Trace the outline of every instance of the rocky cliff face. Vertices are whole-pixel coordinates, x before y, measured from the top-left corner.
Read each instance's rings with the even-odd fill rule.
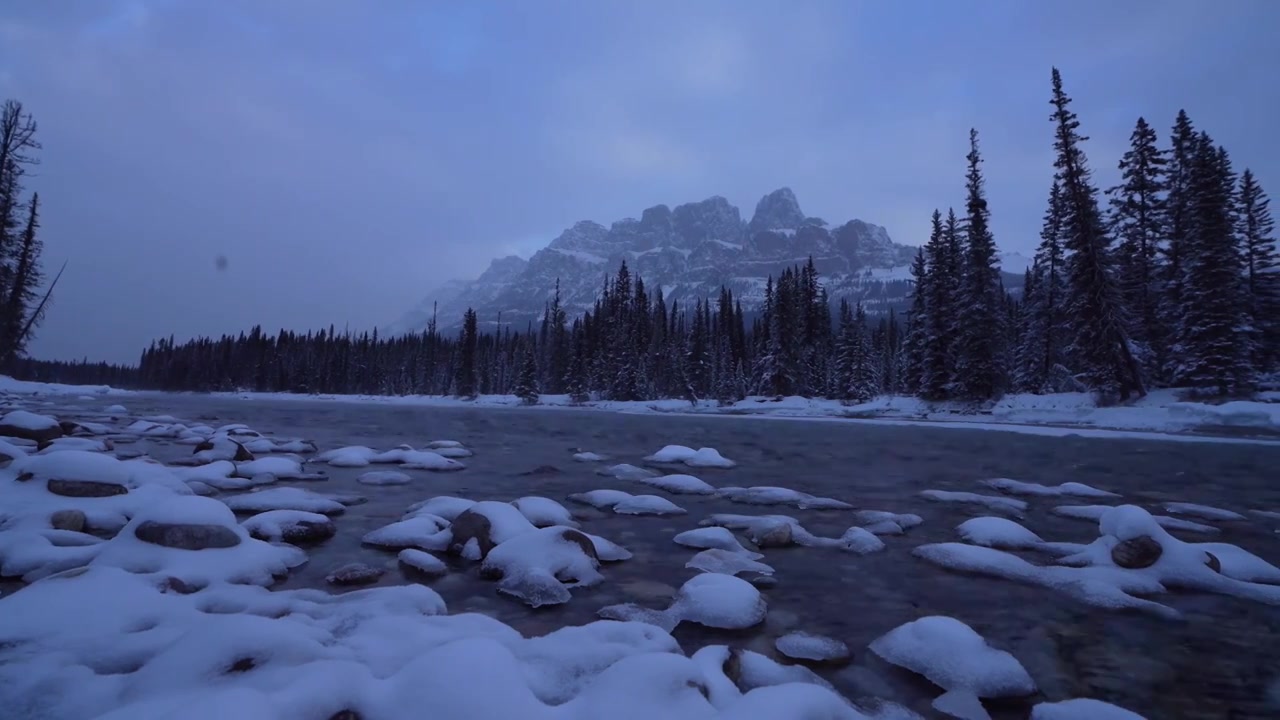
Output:
[[[576,223],[526,261],[514,256],[498,259],[475,281],[447,283],[386,330],[395,333],[423,330],[431,315],[433,303],[437,303],[440,329],[456,328],[466,307],[476,308],[482,325],[496,323],[500,312],[502,321],[522,330],[528,321],[538,321],[558,279],[562,298],[571,316],[591,307],[607,275],[612,275],[623,261],[652,288],[661,286],[669,307],[674,300],[686,308],[701,298],[715,298],[722,284],[732,290],[748,312],[759,309],[767,278],[812,257],[833,302],[843,297],[864,302],[870,312],[904,306],[912,283],[908,268],[917,248],[894,243],[883,227],[855,219],[833,228],[823,220],[803,215],[793,191],[784,187],[761,198],[749,222],[722,196],[670,208],[663,204],[644,210],[640,218],[619,219],[607,228],[590,220]]]

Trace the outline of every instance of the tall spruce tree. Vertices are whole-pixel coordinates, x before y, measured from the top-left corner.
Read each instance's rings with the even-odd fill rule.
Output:
[[[1165,199],[1168,183],[1166,170],[1168,162],[1163,151],[1158,148],[1156,131],[1140,116],[1131,135],[1130,146],[1120,161],[1121,183],[1106,192],[1110,197],[1109,228],[1118,242],[1116,250],[1117,281],[1128,316],[1128,326],[1146,376],[1160,383],[1167,363],[1167,337],[1160,311],[1159,251],[1168,231],[1168,215]]]
[[[458,360],[454,388],[454,395],[466,398],[474,398],[478,395],[477,374],[478,321],[476,312],[469,307],[464,314],[463,327],[460,334]]]
[[[1163,255],[1160,271],[1160,322],[1167,335],[1165,366],[1161,369],[1160,377],[1171,381],[1180,358],[1174,357],[1173,345],[1177,343],[1176,333],[1182,322],[1180,315],[1183,305],[1183,283],[1186,275],[1184,261],[1192,230],[1194,206],[1196,201],[1191,185],[1198,134],[1185,110],[1180,110],[1171,129],[1170,148],[1168,152],[1165,233],[1165,242],[1162,249]]]
[[[35,153],[42,148],[36,139],[37,123],[17,100],[7,100],[0,107],[0,362],[7,366],[21,353],[31,329],[39,322],[43,306],[35,292],[40,276],[38,272],[40,247],[36,231],[38,227],[38,201],[27,202],[23,200],[24,179],[38,162]]]
[[[1237,197],[1239,229],[1245,258],[1246,303],[1249,326],[1252,332],[1253,363],[1258,372],[1273,373],[1280,370],[1280,256],[1277,249],[1277,239],[1273,234],[1275,226],[1269,207],[1269,199],[1251,171],[1247,168],[1241,175]]]
[[[927,267],[923,247],[916,254],[910,269],[914,282],[910,295],[911,302],[906,321],[906,331],[903,341],[901,371],[900,371],[902,390],[913,395],[921,391],[922,373],[926,352],[926,327],[928,323],[924,287],[926,281]]]
[[[535,351],[535,340],[530,334],[526,339],[520,362],[519,369],[512,392],[526,405],[533,405],[538,403],[540,398],[539,390],[538,373]]]
[[[922,359],[920,367],[920,396],[929,400],[944,400],[949,396],[952,378],[952,335],[954,320],[954,275],[956,270],[954,239],[955,232],[954,213],[949,214],[949,223],[944,229],[940,213],[935,209],[932,218],[930,237],[924,248],[926,268],[922,290],[925,309],[922,327]]]
[[[996,246],[989,225],[990,214],[985,194],[977,132],[971,129],[966,180],[966,214],[963,237],[963,259],[958,291],[955,301],[957,324],[954,351],[954,393],[959,397],[970,400],[985,400],[997,397],[1003,390],[1006,369],[1001,362],[1001,342],[1003,334],[1003,294],[1000,288],[1000,276],[996,261]]]
[[[1062,194],[1060,182],[1056,177],[1051,187],[1041,232],[1041,241],[1024,285],[1023,302],[1019,313],[1021,328],[1017,353],[1017,377],[1015,385],[1022,392],[1042,393],[1067,389],[1052,384],[1064,365],[1066,284],[1064,273],[1065,256],[1062,243]]]
[[[1120,294],[1114,280],[1109,236],[1098,206],[1097,195],[1081,144],[1087,138],[1078,132],[1079,122],[1069,107],[1071,101],[1064,91],[1059,70],[1052,70],[1052,119],[1055,126],[1055,165],[1062,185],[1061,228],[1064,248],[1068,253],[1065,270],[1069,292],[1067,320],[1072,340],[1068,353],[1078,378],[1089,387],[1107,396],[1115,395],[1123,400],[1145,391],[1138,362],[1132,353]]]
[[[1235,178],[1227,153],[1215,146],[1208,134],[1202,132],[1198,137],[1186,188],[1195,202],[1189,209],[1188,232],[1182,252],[1182,303],[1174,355],[1176,362],[1174,382],[1202,391],[1224,395],[1248,389],[1253,381],[1253,351],[1246,313],[1247,308],[1244,294],[1245,262],[1236,231],[1234,190]]]

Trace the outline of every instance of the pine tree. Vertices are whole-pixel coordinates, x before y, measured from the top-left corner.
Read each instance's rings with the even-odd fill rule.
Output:
[[[1160,272],[1160,321],[1166,334],[1166,360],[1159,377],[1166,380],[1172,379],[1176,367],[1182,360],[1175,356],[1176,333],[1182,322],[1180,315],[1183,305],[1184,259],[1190,239],[1195,197],[1190,185],[1194,165],[1197,134],[1185,110],[1180,110],[1171,131],[1171,146],[1168,153],[1165,231],[1166,239],[1163,249],[1163,260]]]
[[[949,213],[947,227],[943,226],[940,214],[936,209],[933,214],[931,235],[924,249],[926,268],[922,290],[924,297],[923,356],[920,368],[920,396],[929,400],[943,400],[949,396],[952,377],[952,336],[954,321],[954,274],[956,267],[956,225],[954,213]]]
[[[582,321],[576,321],[572,333],[572,348],[566,374],[563,379],[563,384],[573,403],[582,404],[589,399],[589,384],[588,371],[589,365],[586,335]]]
[[[1241,176],[1237,198],[1241,240],[1245,257],[1246,303],[1249,326],[1252,330],[1253,364],[1259,372],[1275,372],[1280,364],[1280,257],[1274,232],[1274,222],[1269,209],[1269,199],[1250,170],[1246,169]]]
[[[1167,362],[1167,334],[1162,322],[1160,310],[1159,256],[1160,244],[1166,236],[1168,215],[1164,194],[1168,188],[1166,172],[1168,160],[1157,146],[1156,131],[1140,116],[1131,136],[1131,146],[1120,161],[1121,184],[1106,191],[1110,198],[1109,228],[1118,242],[1116,255],[1117,281],[1125,307],[1129,314],[1129,328],[1147,376],[1159,380]]]
[[[876,373],[876,363],[867,329],[865,312],[860,302],[856,307],[853,318],[853,333],[849,350],[851,358],[851,371],[847,393],[848,398],[855,403],[866,403],[876,396],[879,385],[879,379]]]
[[[535,344],[532,334],[526,338],[525,347],[514,387],[513,394],[520,398],[524,405],[534,405],[538,403],[540,398],[539,392],[538,373],[535,352]]]
[[[454,386],[454,394],[460,397],[473,399],[478,396],[477,381],[477,365],[476,358],[478,342],[478,320],[476,312],[469,307],[464,314],[464,320],[459,342],[459,355]]]
[[[1060,181],[1056,177],[1051,187],[1041,234],[1041,241],[1024,285],[1023,303],[1019,314],[1021,327],[1017,356],[1018,376],[1015,385],[1023,392],[1041,393],[1064,389],[1054,387],[1050,384],[1064,363],[1066,286],[1064,274],[1065,257],[1062,244],[1062,193]]]
[[[1079,145],[1087,138],[1078,132],[1079,122],[1069,107],[1071,100],[1063,90],[1060,72],[1054,67],[1052,76],[1056,157],[1055,166],[1062,182],[1061,227],[1064,248],[1068,253],[1065,270],[1069,292],[1067,319],[1072,343],[1068,352],[1080,380],[1105,396],[1118,395],[1122,400],[1145,392],[1138,364],[1131,351],[1120,294],[1115,284],[1110,253],[1111,240],[1106,231],[1086,158]]]
[[[15,358],[24,353],[26,344],[31,336],[31,329],[41,322],[45,306],[37,292],[43,277],[40,266],[42,244],[37,233],[39,222],[38,218],[39,196],[35,193],[28,205],[27,220],[19,242],[19,247],[11,276],[8,295],[0,308],[0,322],[4,323],[0,331],[0,336],[6,339],[0,359],[0,366],[8,367]]]
[[[969,400],[985,400],[997,397],[1003,390],[1003,380],[1007,369],[1000,364],[1001,340],[1004,332],[999,270],[995,263],[996,247],[989,225],[989,210],[985,192],[976,130],[971,130],[966,181],[967,192],[965,230],[963,234],[963,268],[956,300],[957,317],[964,320],[957,328],[954,350],[955,363],[953,388],[956,395]]]
[[[39,321],[40,312],[34,306],[33,289],[38,286],[38,273],[30,273],[25,281],[18,277],[25,254],[28,268],[36,268],[39,258],[39,245],[34,233],[37,226],[37,203],[23,203],[24,178],[30,167],[38,163],[34,153],[42,148],[35,138],[37,126],[30,114],[24,111],[22,104],[15,100],[7,100],[0,107],[0,360],[8,364],[19,354],[27,337],[20,337],[29,320]],[[25,204],[28,208],[25,227],[22,209]]]
[[[1196,200],[1189,210],[1188,231],[1182,257],[1183,270],[1181,320],[1177,334],[1175,383],[1222,395],[1247,389],[1253,382],[1252,355],[1244,291],[1245,261],[1236,232],[1234,187],[1235,179],[1226,152],[1216,147],[1207,133],[1201,133],[1198,138],[1193,161],[1187,181],[1187,192]]]
[[[901,374],[902,390],[913,395],[920,392],[922,373],[926,351],[925,342],[928,321],[923,288],[926,281],[927,268],[923,248],[916,253],[910,270],[914,283],[911,293],[911,305],[906,322],[907,328],[903,343]]]

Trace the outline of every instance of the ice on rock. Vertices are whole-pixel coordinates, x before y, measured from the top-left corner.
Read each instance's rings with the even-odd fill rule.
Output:
[[[577,503],[586,505],[603,510],[611,509],[621,502],[631,499],[632,495],[623,491],[608,489],[599,489],[580,493],[575,493],[568,496],[567,500]]]
[[[451,496],[437,496],[427,500],[411,505],[406,514],[406,519],[419,515],[431,515],[440,517],[451,522],[477,503],[473,500]]]
[[[228,498],[223,501],[232,511],[244,513],[259,513],[271,510],[295,510],[333,515],[340,514],[346,510],[344,505],[328,496],[303,489],[288,487],[280,487],[261,490]]]
[[[786,546],[794,544],[806,547],[822,547],[837,548],[861,554],[882,550],[885,546],[881,540],[868,530],[858,527],[850,527],[840,539],[815,536],[806,529],[793,517],[781,515],[754,516],[729,514],[713,514],[699,523],[704,526],[719,526],[744,532],[751,541],[761,548]]]
[[[991,720],[991,716],[982,704],[980,698],[972,692],[964,689],[957,689],[948,691],[937,697],[931,704],[933,708],[946,715],[961,720]]]
[[[573,528],[577,528],[578,524],[573,518],[569,510],[554,500],[548,498],[536,496],[525,496],[510,503],[536,527],[542,528],[558,525]]]
[[[1112,704],[1093,699],[1079,698],[1057,702],[1036,704],[1032,707],[1030,720],[1147,720],[1143,716]]]
[[[672,604],[666,610],[658,611],[631,604],[609,606],[601,609],[598,614],[605,619],[646,622],[670,631],[682,622],[690,622],[713,628],[734,630],[752,627],[763,621],[766,614],[766,603],[759,590],[746,581],[731,575],[715,573],[702,573],[687,581],[679,590]]]
[[[585,535],[571,528],[547,527],[522,534],[497,545],[490,550],[485,558],[480,571],[482,577],[499,580],[499,592],[510,595],[535,608],[567,602],[571,596],[567,588],[594,585],[603,579],[598,570],[599,564],[592,541]]]
[[[1020,662],[1009,653],[990,647],[984,638],[963,622],[947,616],[927,616],[900,626],[873,641],[868,647],[885,661],[922,675],[946,691],[966,690],[981,698],[1022,697],[1036,692],[1036,685]]]
[[[717,526],[712,526],[681,532],[672,539],[677,544],[696,549],[717,549],[740,554],[754,561],[763,558],[762,554],[748,550],[743,546],[728,528]]]
[[[1051,513],[1064,517],[1093,521],[1098,521],[1109,511],[1118,506],[1098,505],[1068,505],[1064,506],[1057,506],[1051,509]],[[1181,530],[1202,533],[1216,533],[1220,530],[1215,527],[1168,516],[1152,516],[1159,525],[1167,529]]]
[[[399,471],[385,470],[383,471],[373,471],[364,473],[357,477],[356,481],[361,484],[376,486],[381,486],[402,485],[409,484],[412,480],[411,476]]]
[[[732,502],[759,505],[789,505],[802,509],[849,509],[853,507],[847,503],[829,498],[818,497],[786,488],[770,486],[758,486],[749,488],[735,487],[725,487],[718,490],[718,495]]]
[[[613,477],[620,480],[632,481],[653,478],[660,475],[652,470],[625,463],[597,469],[596,474],[604,476]]]
[[[714,448],[705,447],[697,450],[681,445],[667,445],[654,454],[644,458],[647,462],[662,463],[682,463],[690,467],[715,468],[731,468],[737,466],[734,462],[725,458]]]
[[[348,446],[327,451],[316,456],[315,460],[336,467],[356,468],[369,466],[371,458],[378,454],[376,450],[365,446]]]
[[[336,535],[336,526],[325,514],[294,510],[272,510],[251,516],[241,523],[252,537],[273,542],[304,543],[317,542]]]
[[[246,462],[254,459],[251,451],[239,442],[227,436],[215,436],[196,445],[196,449],[193,453],[192,459],[199,462],[209,462],[221,460],[225,461]]]
[[[1166,502],[1163,506],[1166,512],[1189,515],[1209,520],[1230,521],[1247,519],[1242,514],[1232,511],[1200,504],[1180,502]]]
[[[628,515],[671,515],[686,514],[687,510],[678,506],[666,499],[655,495],[635,495],[623,500],[612,506],[613,513]]]
[[[685,474],[673,474],[650,478],[641,478],[636,481],[674,494],[710,495],[717,492],[715,487],[694,476]]]
[[[793,632],[775,639],[775,647],[777,651],[786,657],[796,660],[805,660],[817,662],[837,662],[847,660],[851,655],[849,647],[844,643],[829,637],[802,632]]]
[[[993,496],[961,491],[926,490],[919,493],[920,496],[930,500],[941,502],[982,505],[992,510],[1006,512],[1019,517],[1027,508],[1027,502],[1002,496]]]
[[[1044,542],[1038,535],[1018,523],[1008,519],[999,517],[977,517],[966,521],[957,527],[957,531],[964,541],[977,545],[1005,549],[1023,549],[1035,547]]]
[[[424,551],[412,548],[407,548],[400,551],[398,558],[399,562],[421,573],[432,576],[443,575],[448,572],[448,566],[436,556]]]
[[[855,522],[865,529],[877,535],[898,535],[903,534],[908,530],[921,524],[924,520],[917,514],[903,514],[873,510],[859,510],[854,515]]]
[[[434,551],[443,551],[448,549],[454,540],[449,521],[437,516],[419,513],[412,517],[381,527],[366,534],[360,539],[363,543],[387,549],[397,550],[411,548]]]
[[[220,501],[194,496],[178,497],[155,503],[135,515],[127,526],[113,539],[102,544],[100,551],[89,565],[118,567],[134,573],[149,574],[162,578],[176,578],[189,586],[202,587],[212,583],[223,582],[269,585],[278,577],[306,561],[306,554],[291,545],[274,545],[251,538],[248,532],[237,523],[232,512]]]
[[[775,571],[772,567],[751,558],[746,554],[715,548],[701,551],[685,564],[686,568],[699,570],[703,572],[736,575],[743,572],[752,572],[764,575],[773,575]]]
[[[1066,482],[1055,486],[1051,486],[1005,478],[997,478],[980,481],[982,485],[1011,494],[1042,497],[1068,496],[1092,498],[1109,498],[1120,497],[1118,494],[1098,489],[1085,484],[1074,482]]]

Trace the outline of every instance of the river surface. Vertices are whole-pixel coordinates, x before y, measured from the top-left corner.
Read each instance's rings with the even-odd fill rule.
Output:
[[[192,395],[145,394],[108,400],[60,400],[48,410],[67,418],[119,399],[135,417],[164,413],[190,423],[244,423],[267,435],[312,439],[323,450],[352,444],[383,449],[441,439],[460,440],[475,452],[461,473],[413,471],[410,485],[373,487],[354,482],[365,470],[309,465],[330,474],[325,482],[284,483],[322,492],[356,493],[369,499],[337,518],[338,536],[309,550],[311,560],[278,586],[331,588],[323,579],[335,567],[357,560],[389,569],[379,584],[416,582],[399,569],[394,554],[360,545],[361,535],[398,519],[410,504],[440,494],[501,501],[535,494],[563,501],[567,494],[605,487],[665,496],[690,512],[676,517],[623,517],[568,503],[587,531],[625,545],[636,557],[604,566],[605,583],[573,592],[573,601],[557,608],[534,611],[498,593],[467,564],[428,584],[443,596],[452,612],[482,611],[534,636],[567,624],[591,622],[601,607],[625,601],[665,608],[673,591],[696,572],[683,567],[694,552],[670,541],[712,512],[792,515],[816,534],[837,537],[852,523],[847,511],[807,511],[736,504],[712,497],[677,495],[594,474],[601,464],[573,462],[572,450],[588,450],[634,464],[666,444],[715,447],[739,466],[729,470],[684,470],[716,486],[775,485],[842,500],[861,508],[920,514],[925,522],[902,536],[885,538],[887,551],[861,556],[826,548],[783,548],[764,551],[779,583],[765,591],[770,613],[764,626],[742,633],[713,632],[685,623],[673,633],[688,653],[711,642],[743,646],[773,655],[772,639],[792,628],[832,636],[853,648],[852,663],[818,671],[850,698],[869,695],[897,701],[929,717],[937,689],[916,676],[886,665],[866,649],[870,641],[900,624],[933,613],[954,616],[1021,660],[1042,690],[1035,700],[1095,697],[1141,712],[1151,719],[1280,717],[1280,608],[1214,595],[1183,593],[1154,598],[1185,613],[1183,621],[1091,608],[1047,589],[945,571],[910,555],[916,545],[957,540],[955,527],[970,517],[991,514],[982,507],[931,502],[916,495],[927,488],[991,493],[977,481],[1001,476],[1049,485],[1074,480],[1115,492],[1155,512],[1162,501],[1195,502],[1237,510],[1280,509],[1280,446],[1034,436],[1007,432],[753,418],[608,413],[600,411],[452,408],[350,402],[241,399]],[[1095,524],[1049,514],[1052,506],[1105,501],[1033,497],[1023,523],[1047,540],[1088,542],[1098,537]],[[1278,523],[1250,516],[1248,521],[1214,523],[1224,531],[1215,537],[1175,532],[1186,541],[1228,541],[1280,565]],[[169,462],[192,452],[190,446],[148,439],[128,446]],[[1026,718],[1029,701],[987,704],[996,718]]]

